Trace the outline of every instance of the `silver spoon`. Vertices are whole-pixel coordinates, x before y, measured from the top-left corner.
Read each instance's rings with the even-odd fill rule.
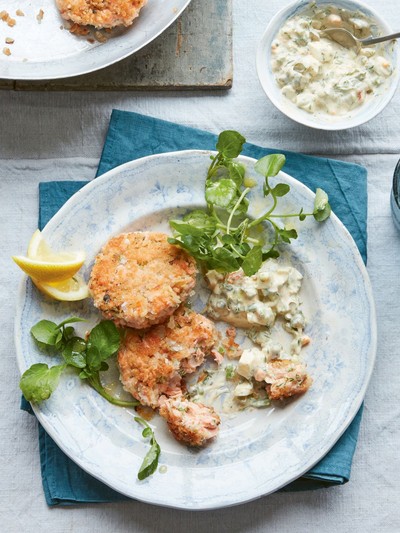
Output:
[[[363,39],[356,38],[351,32],[345,29],[341,28],[331,28],[323,30],[323,33],[329,36],[333,40],[343,46],[347,48],[355,47],[358,49],[362,47],[371,45],[398,38],[400,38],[400,33],[395,33],[390,35],[373,38],[368,37]]]

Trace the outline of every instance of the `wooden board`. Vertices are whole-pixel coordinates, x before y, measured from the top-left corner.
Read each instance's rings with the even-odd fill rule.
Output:
[[[52,91],[82,91],[159,90],[172,89],[176,90],[199,89],[231,89],[233,76],[232,55],[232,0],[192,0],[191,4],[174,24],[152,43],[132,56],[100,71],[76,77],[48,81],[18,81],[0,80],[0,89]]]

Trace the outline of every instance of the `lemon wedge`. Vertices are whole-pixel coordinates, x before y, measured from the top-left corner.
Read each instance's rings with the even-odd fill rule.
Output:
[[[15,263],[28,275],[38,281],[41,282],[47,283],[64,281],[74,276],[84,263],[85,256],[81,251],[68,257],[59,258],[60,262],[54,262],[34,260],[24,256],[14,256],[12,257]]]
[[[27,257],[31,259],[43,259],[51,257],[53,254],[53,252],[42,236],[41,232],[38,228],[32,236],[28,246]]]
[[[78,301],[89,297],[89,292],[88,287],[84,280],[80,276],[76,275],[60,283],[41,283],[34,279],[31,280],[39,290],[51,298],[61,301]]]
[[[85,260],[85,253],[81,251],[75,252],[65,252],[57,253],[52,250],[43,239],[39,229],[33,235],[29,244],[28,249],[27,256],[18,255],[12,257],[16,264],[28,275],[40,283],[54,283],[61,282],[73,277],[83,265]]]
[[[39,229],[33,235],[28,246],[27,256],[13,256],[12,258],[21,269],[31,277],[32,281],[39,290],[50,297],[57,300],[64,301],[77,301],[89,297],[89,292],[88,287],[82,277],[76,275],[77,271],[81,268],[85,260],[85,252],[54,252],[49,246],[43,238]]]

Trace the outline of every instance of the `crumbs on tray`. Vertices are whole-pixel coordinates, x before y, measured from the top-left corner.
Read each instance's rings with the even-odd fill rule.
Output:
[[[87,36],[87,40],[91,45],[97,42],[104,43],[110,38],[106,33],[111,33],[111,29],[109,28],[99,30],[95,28],[72,22],[67,22],[60,26],[60,30],[66,30],[75,35],[84,37]],[[16,19],[12,17],[8,11],[0,9],[0,21],[4,22],[10,27],[14,27],[17,23]],[[38,24],[41,24],[46,12],[41,7],[38,12],[34,15]],[[5,44],[10,45],[15,44],[15,39],[10,36],[5,36],[4,39]],[[25,12],[18,8],[15,12],[15,17],[26,17]],[[9,47],[4,47],[2,51],[4,55],[9,56],[11,55],[11,51]]]
[[[14,27],[16,24],[16,20],[10,16],[10,14],[5,10],[0,10],[0,20],[6,23],[10,27]],[[44,10],[41,8],[36,16],[36,18],[39,24],[40,24],[44,17]],[[9,45],[14,44],[15,40],[11,37],[5,37],[5,43]],[[11,55],[11,51],[9,47],[4,47],[2,51],[4,55],[9,56]],[[19,17],[25,17],[25,13],[20,9],[16,9],[15,15]]]
[[[10,16],[8,12],[3,9],[0,13],[0,20],[6,23],[10,27],[14,27],[16,24],[16,20]],[[8,47],[4,47],[2,51],[4,55],[9,56],[11,55],[11,51]],[[5,44],[14,44],[15,40],[10,37],[5,37]],[[25,16],[24,12],[18,8],[16,11],[16,16],[22,17]],[[38,16],[38,18],[40,14],[42,20],[44,13],[42,9],[41,9]]]
[[[38,14],[37,14],[36,18],[39,24],[40,24],[44,17],[44,13],[43,9],[40,9]]]
[[[1,20],[6,23],[7,23],[7,25],[11,27],[15,26],[16,22],[16,20],[10,17],[9,13],[6,11],[4,10],[0,12],[0,20]]]

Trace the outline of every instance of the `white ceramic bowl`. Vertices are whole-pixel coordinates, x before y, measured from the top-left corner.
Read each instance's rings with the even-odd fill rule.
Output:
[[[395,70],[389,80],[389,84],[386,90],[380,95],[345,115],[338,117],[323,116],[310,114],[299,108],[282,94],[273,74],[271,64],[271,45],[279,30],[289,18],[306,9],[310,5],[310,0],[299,0],[292,3],[281,10],[271,19],[263,35],[257,50],[256,67],[261,84],[266,94],[273,104],[283,113],[294,121],[313,128],[324,130],[341,130],[351,128],[369,121],[381,112],[391,100],[399,83],[399,70],[397,66],[397,45],[389,56]],[[351,0],[318,0],[317,5],[330,4],[353,11],[359,10],[375,21],[382,35],[393,33],[389,25],[380,17],[378,13],[362,2]]]

